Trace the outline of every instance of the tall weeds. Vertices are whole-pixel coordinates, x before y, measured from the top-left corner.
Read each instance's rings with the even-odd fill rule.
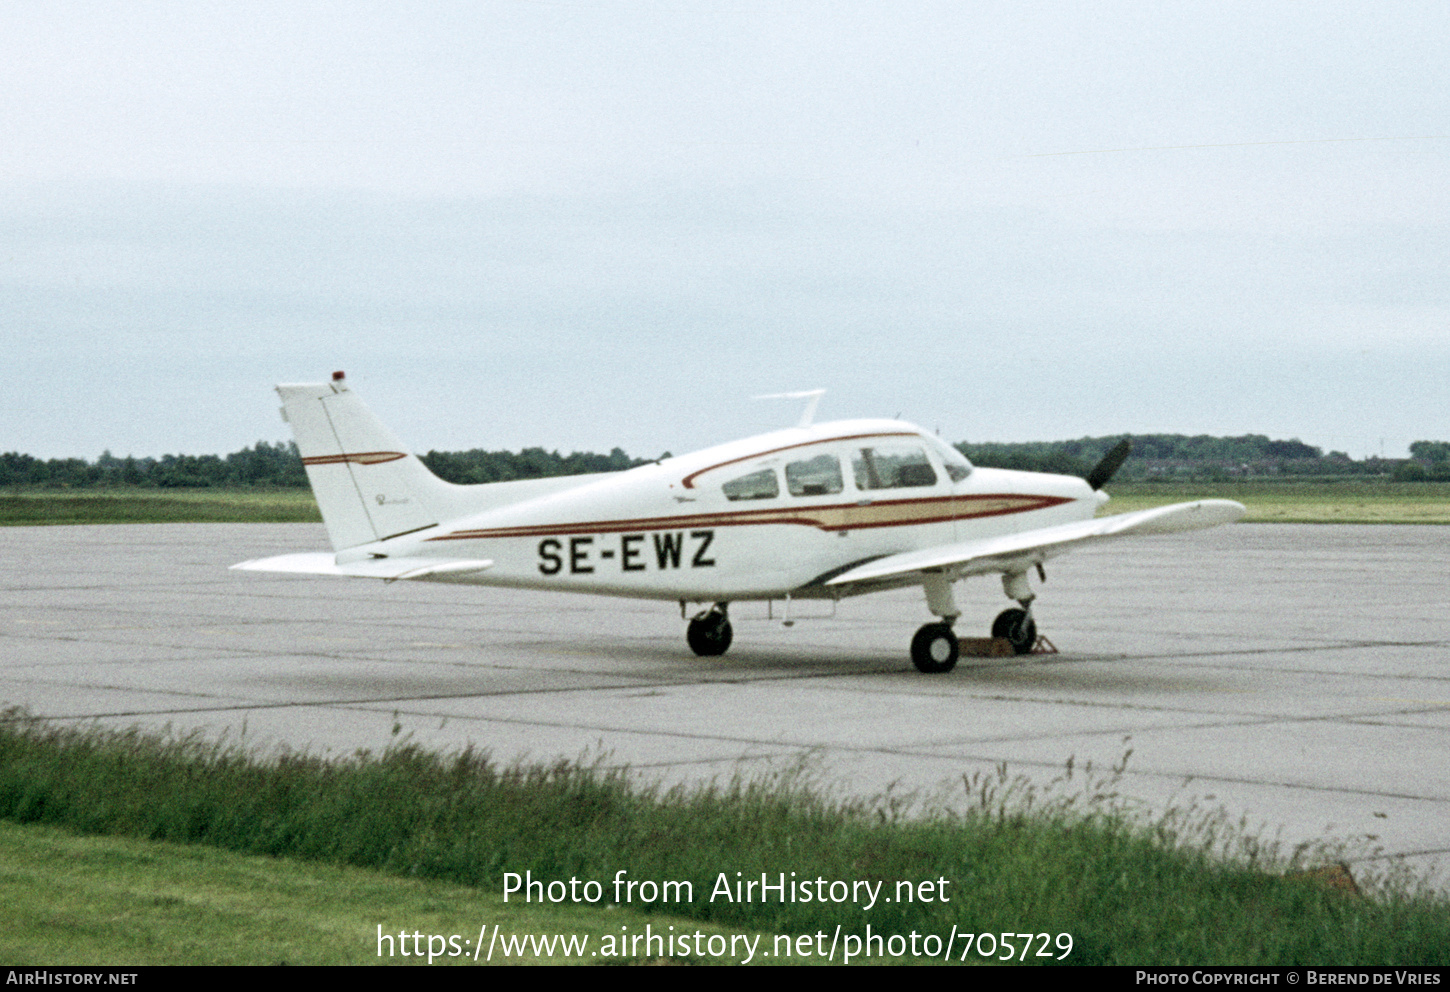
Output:
[[[234,743],[50,725],[11,710],[0,717],[0,817],[98,833],[213,845],[241,852],[312,859],[462,883],[501,893],[504,873],[528,873],[541,881],[598,881],[602,906],[614,900],[613,879],[690,883],[692,900],[647,903],[637,890],[630,905],[781,933],[863,933],[1007,932],[1073,934],[1071,962],[1390,963],[1450,962],[1450,908],[1442,901],[1403,887],[1383,889],[1373,899],[1353,898],[1278,873],[1313,858],[1306,848],[1286,854],[1214,812],[1176,811],[1147,821],[1122,799],[1116,786],[1122,767],[1101,774],[1069,765],[1046,786],[1010,774],[1006,767],[964,777],[959,791],[917,797],[892,790],[873,799],[834,797],[807,765],[690,788],[645,785],[601,759],[504,766],[476,749],[439,756],[402,739],[386,750],[332,761],[286,751],[261,759]],[[733,896],[735,882],[762,879],[838,882],[880,885],[869,908],[859,889],[845,902]],[[732,887],[732,898],[719,897],[721,881]]]

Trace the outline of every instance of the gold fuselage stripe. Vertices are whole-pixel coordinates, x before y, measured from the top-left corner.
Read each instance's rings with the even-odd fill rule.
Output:
[[[464,540],[547,536],[587,533],[612,533],[687,528],[781,525],[811,526],[827,532],[897,526],[910,526],[1035,511],[1073,501],[1066,497],[1014,494],[985,494],[908,500],[898,500],[671,516],[587,521],[498,528],[462,530],[432,537],[427,540]]]

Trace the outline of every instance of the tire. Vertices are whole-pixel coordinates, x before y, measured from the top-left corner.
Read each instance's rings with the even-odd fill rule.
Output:
[[[959,655],[959,641],[947,623],[934,623],[923,626],[914,636],[911,646],[911,655],[913,663],[918,670],[926,674],[938,674],[951,671],[956,665]]]
[[[1024,609],[1014,608],[1003,611],[994,621],[992,627],[992,637],[1009,640],[1015,654],[1021,655],[1030,653],[1037,642],[1037,631],[1035,622]]]
[[[691,620],[687,628],[687,642],[695,655],[703,657],[715,657],[724,655],[732,643],[733,629],[727,617],[721,613],[710,613],[705,616]]]

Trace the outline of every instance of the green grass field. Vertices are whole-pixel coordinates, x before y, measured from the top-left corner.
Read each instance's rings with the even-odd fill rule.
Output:
[[[1221,816],[1187,811],[1142,823],[1116,802],[1114,778],[1078,769],[1043,787],[999,773],[964,777],[956,801],[913,805],[901,796],[839,801],[799,774],[670,791],[640,786],[625,770],[566,763],[503,766],[476,752],[439,756],[405,744],[331,763],[291,753],[266,760],[204,741],[48,726],[11,711],[0,724],[0,819],[30,826],[0,832],[0,959],[30,963],[259,960],[308,962],[377,960],[377,930],[453,934],[472,941],[483,924],[511,926],[514,932],[590,934],[603,959],[620,960],[605,944],[646,927],[763,935],[758,963],[819,961],[827,950],[816,934],[883,937],[871,963],[922,963],[941,956],[955,934],[953,960],[1088,964],[1450,964],[1450,904],[1402,879],[1360,880],[1368,895],[1346,892],[1284,870],[1335,858],[1335,850],[1279,851]],[[546,907],[546,916],[508,918],[499,897],[510,872],[552,883],[599,882],[595,904]],[[841,898],[720,897],[721,885],[762,878],[842,882]],[[662,887],[653,895],[614,889],[620,876]],[[679,952],[648,950],[631,958],[680,958]],[[856,883],[877,887],[878,899],[854,894]]]
[[[239,854],[209,846],[175,844],[121,837],[81,836],[62,829],[0,822],[0,959],[9,964],[80,965],[318,965],[407,964],[457,965],[629,963],[642,957],[627,952],[609,956],[605,939],[623,931],[644,933],[646,928],[737,937],[736,951],[745,950],[742,930],[617,908],[605,913],[569,906],[526,904],[478,888],[286,858]],[[735,963],[745,955],[726,952],[719,963]],[[676,954],[673,959],[697,964],[693,954]],[[479,947],[480,930],[493,939]],[[572,948],[557,936],[573,937]]]
[[[1305,523],[1391,523],[1450,524],[1450,483],[1397,483],[1384,480],[1306,481],[1268,481],[1135,483],[1125,482],[1106,487],[1113,499],[1104,507],[1102,513],[1120,513],[1195,499],[1216,498],[1237,500],[1249,508],[1244,522]]]
[[[1121,483],[1108,487],[1113,499],[1102,512],[1118,513],[1200,498],[1237,499],[1250,509],[1245,522],[1311,523],[1403,523],[1450,524],[1450,483],[1396,483],[1383,480]],[[0,490],[0,525],[92,524],[163,522],[319,522],[321,517],[309,490],[131,489],[50,490],[33,488]]]
[[[26,525],[145,523],[321,522],[321,517],[310,490],[145,489],[120,487],[112,489],[52,490],[28,488],[0,490],[0,525]]]

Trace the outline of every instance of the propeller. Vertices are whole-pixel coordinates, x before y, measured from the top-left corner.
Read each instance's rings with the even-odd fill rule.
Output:
[[[1086,480],[1093,490],[1099,490],[1109,481],[1129,455],[1131,450],[1131,441],[1125,438],[1110,450],[1090,473],[1086,476]]]

